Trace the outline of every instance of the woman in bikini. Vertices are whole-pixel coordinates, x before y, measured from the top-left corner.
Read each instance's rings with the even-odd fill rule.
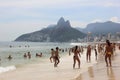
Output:
[[[78,63],[78,68],[80,68],[80,61],[79,57],[80,55],[80,51],[78,50],[78,46],[75,46],[73,50],[72,48],[74,54],[73,59],[74,63],[73,64],[73,68],[75,68],[76,60]],[[69,54],[70,56],[70,53]],[[79,56],[78,57],[78,55],[79,55]]]
[[[111,64],[111,55],[112,55],[112,52],[114,52],[112,51],[113,50],[113,47],[111,46],[111,44],[109,40],[106,40],[106,48],[105,48],[105,62],[106,62],[106,65],[108,67],[108,60],[109,60],[109,65],[112,66],[112,64]],[[107,59],[109,59],[107,60]]]

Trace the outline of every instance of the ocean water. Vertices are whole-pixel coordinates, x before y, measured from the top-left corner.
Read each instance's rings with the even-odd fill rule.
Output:
[[[72,65],[71,61],[72,62],[73,62],[72,59],[73,61],[72,55],[68,61],[68,59],[66,60],[67,57],[65,56],[68,56],[69,52],[68,48],[70,48],[76,45],[82,46],[86,46],[88,44],[86,43],[49,43],[33,42],[0,42],[0,60],[1,58],[0,63],[0,73],[6,72],[14,70],[18,68],[24,68],[24,66],[26,66],[30,64],[32,66],[36,65],[37,62],[37,64],[39,63],[44,65],[43,66],[43,67],[40,68],[42,68],[46,67],[45,70],[47,67],[48,66],[44,66],[45,65],[48,65],[49,68],[50,62],[49,58],[51,54],[50,55],[51,51],[51,48],[56,49],[54,48],[59,47],[61,49],[60,54],[61,59],[63,59],[61,62],[62,65],[62,62],[66,61],[65,65],[66,64],[67,66],[63,69],[67,69],[68,71],[67,67],[69,66],[69,69],[71,69]],[[92,65],[96,63],[94,59],[95,59],[93,54],[92,61],[94,61],[90,64],[86,63],[86,52],[84,52],[84,54],[81,54],[82,58],[81,56],[81,65],[82,63],[81,67],[84,68]],[[24,53],[28,53],[29,51],[31,54],[31,59],[25,58],[23,57]],[[41,57],[36,57],[36,53],[41,53],[42,51],[43,56]],[[13,58],[10,60],[7,58],[10,54]],[[82,68],[83,72],[87,70]],[[62,52],[62,49],[64,49],[64,52]],[[67,63],[67,62],[71,62],[68,64]],[[66,50],[67,48],[67,52]],[[52,65],[51,67],[53,67]],[[72,73],[71,75],[73,75]],[[11,46],[13,47],[10,47]],[[48,71],[49,73],[49,70]]]
[[[54,63],[51,63],[49,59],[51,50],[51,48],[52,48],[56,49],[54,48],[58,47],[61,49],[71,48],[72,47],[76,45],[83,46],[87,46],[87,43],[48,43],[30,42],[0,42],[0,59],[1,57],[0,66],[0,74],[5,72],[9,72],[8,74],[4,74],[0,76],[0,80],[3,79],[7,80],[11,80],[13,79],[13,75],[15,75],[14,78],[16,80],[34,80],[32,79],[39,80],[56,80],[54,79],[61,80],[73,80],[81,74],[79,73],[83,73],[87,71],[88,69],[88,67],[93,66],[95,63],[96,65],[95,57],[93,49],[92,51],[91,62],[89,63],[86,62],[86,49],[84,49],[84,51],[81,55],[80,59],[81,63],[80,69],[77,68],[78,67],[76,63],[76,68],[77,69],[73,69],[73,55],[72,53],[69,57],[69,50],[64,52],[60,51],[59,50],[60,56],[60,63],[57,68],[54,68]],[[30,52],[32,56],[31,59],[26,59],[23,57],[24,53],[28,53],[26,52]],[[35,58],[36,53],[41,53],[42,51],[43,55],[44,56],[36,58],[36,56]],[[13,59],[9,60],[7,58],[9,54],[12,55]],[[28,75],[29,72],[29,76],[25,76],[23,75]],[[2,77],[5,76],[7,77]],[[13,47],[10,47],[11,46]],[[40,75],[41,74],[43,75]],[[59,77],[61,78],[58,78]]]
[[[0,42],[0,60],[1,58],[0,65],[0,73],[5,72],[7,71],[16,69],[18,67],[23,66],[27,64],[39,63],[46,59],[48,59],[50,56],[51,48],[55,48],[54,49],[57,47],[61,48],[59,49],[64,49],[72,47],[72,46],[74,46],[69,43],[49,43],[33,42]],[[29,51],[31,54],[31,59],[25,58],[23,57],[24,53],[28,53]],[[41,53],[41,51],[43,55],[42,57],[38,57],[34,56],[37,54],[35,53]],[[7,58],[10,54],[12,57],[12,59],[10,60]],[[65,53],[64,52],[60,52],[60,55],[65,55]]]

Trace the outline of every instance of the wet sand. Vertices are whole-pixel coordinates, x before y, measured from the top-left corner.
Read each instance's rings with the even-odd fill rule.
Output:
[[[118,50],[117,50],[115,55],[116,56],[112,57],[112,67],[106,67],[105,60],[104,62],[104,57],[102,56],[100,56],[100,61],[99,59],[98,63],[93,66],[88,67],[87,72],[83,73],[78,75],[74,80],[120,80],[120,51]]]

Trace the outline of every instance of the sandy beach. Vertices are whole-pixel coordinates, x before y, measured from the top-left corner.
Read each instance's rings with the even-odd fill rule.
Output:
[[[95,60],[94,54],[93,56],[92,54],[92,59],[91,63],[87,63],[86,60],[85,53],[86,53],[85,51],[83,55],[82,53],[81,60],[82,60],[81,63],[81,68],[79,69],[77,69],[77,63],[76,65],[76,69],[74,69],[72,68],[73,62],[73,56],[71,55],[72,56],[67,55],[63,57],[60,58],[61,61],[57,68],[55,68],[53,67],[53,63],[50,63],[49,59],[46,60],[42,63],[32,64],[26,65],[22,67],[18,68],[15,70],[3,73],[0,74],[0,80],[118,80],[120,79],[119,75],[120,69],[120,63],[119,65],[120,61],[119,59],[120,57],[119,51],[117,49],[116,54],[112,63],[113,63],[113,65],[112,67],[108,67],[108,69],[105,65],[105,63],[103,58],[99,58],[102,59],[97,63]],[[95,53],[93,52],[92,52],[93,54]]]
[[[73,80],[120,80],[120,75],[119,77],[120,69],[120,59],[119,61],[120,57],[120,51],[118,50],[116,50],[116,53],[114,57],[112,57],[112,67],[106,67],[105,60],[104,62],[104,57],[101,58],[100,62],[99,62],[93,66],[88,67],[87,72],[80,74],[78,74],[80,75]]]

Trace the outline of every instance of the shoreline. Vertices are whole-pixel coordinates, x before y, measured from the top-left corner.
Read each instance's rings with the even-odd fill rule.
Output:
[[[53,63],[50,63],[50,62],[49,58],[44,61],[39,63],[29,64],[16,69],[16,70],[11,71],[0,74],[0,80],[110,80],[118,80],[120,79],[119,75],[120,69],[120,60],[119,62],[120,55],[120,51],[117,50],[112,62],[113,66],[111,67],[106,67],[105,63],[104,58],[103,56],[98,59],[101,59],[96,62],[95,60],[95,56],[94,55],[90,56],[92,57],[91,63],[87,63],[86,60],[86,48],[83,54],[82,54],[80,59],[81,61],[81,66],[79,70],[76,63],[76,68],[74,70],[72,66],[73,64],[73,55],[69,56],[69,54],[68,53],[61,57],[60,60],[61,61],[57,68],[54,68]],[[92,54],[94,54],[94,51],[92,51]]]
[[[64,56],[60,58],[60,62],[61,61],[57,68],[54,68],[53,63],[50,63],[49,58],[44,62],[42,63],[33,64],[25,65],[24,67],[18,68],[15,70],[8,72],[7,72],[0,74],[0,80],[72,80],[80,73],[86,72],[88,67],[93,65],[97,62],[94,61],[94,56],[93,54],[93,59],[91,63],[86,63],[86,57],[85,59],[86,55],[85,57],[86,49],[84,53],[85,54],[80,55],[82,56],[81,59],[82,60],[84,61],[81,61],[81,68],[79,69],[77,69],[77,65],[76,63],[76,67],[74,70],[72,66],[73,64],[73,55],[69,56],[69,54],[67,54]]]

